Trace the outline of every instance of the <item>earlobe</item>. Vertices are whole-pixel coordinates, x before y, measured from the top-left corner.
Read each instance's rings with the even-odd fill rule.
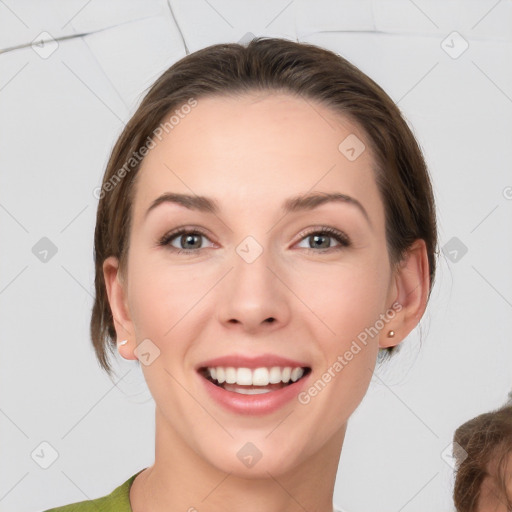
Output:
[[[135,355],[133,349],[129,344],[129,340],[127,339],[121,341],[120,342],[118,338],[117,347],[118,351],[121,356],[125,359],[131,360],[138,359]]]
[[[114,321],[114,325],[118,342],[117,347],[121,356],[126,359],[137,359],[133,353],[134,349],[135,337],[133,326],[127,306],[125,286],[123,285],[119,271],[119,262],[116,257],[110,256],[103,262],[103,274],[109,303]]]
[[[425,241],[420,238],[413,243],[404,259],[400,264],[395,276],[395,288],[397,292],[395,304],[400,306],[395,309],[396,314],[393,320],[388,323],[388,331],[379,341],[379,348],[385,348],[398,345],[417,325],[425,312],[430,284],[428,257]],[[393,331],[394,335],[389,336],[389,330]]]

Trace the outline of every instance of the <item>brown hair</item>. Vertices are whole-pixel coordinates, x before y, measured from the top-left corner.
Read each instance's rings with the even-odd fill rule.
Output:
[[[507,510],[512,510],[512,501],[507,493],[507,484],[506,480],[508,459],[512,452],[512,405],[507,404],[499,409],[479,415],[458,427],[454,434],[454,440],[465,452],[454,450],[456,461],[456,475],[455,479],[453,497],[457,512],[476,512],[482,484],[485,476],[491,476],[499,493],[499,497],[507,506]],[[497,473],[493,475],[488,472],[488,464],[496,462]]]
[[[416,239],[423,239],[427,246],[430,279],[429,298],[435,277],[437,246],[437,232],[433,191],[421,149],[398,108],[387,94],[370,78],[341,56],[315,45],[275,38],[257,37],[246,46],[234,43],[213,45],[195,52],[176,62],[157,79],[122,132],[113,149],[104,175],[99,200],[95,232],[95,301],[92,312],[90,332],[97,358],[101,366],[110,375],[111,371],[107,356],[107,348],[114,353],[116,334],[106,291],[102,267],[104,260],[111,255],[118,257],[122,276],[126,272],[131,216],[137,172],[140,166],[142,148],[154,137],[154,132],[172,110],[190,102],[191,98],[241,95],[257,91],[283,92],[318,102],[354,122],[366,132],[376,161],[376,180],[385,207],[387,248],[391,264],[396,266]],[[398,347],[388,347],[386,356]]]

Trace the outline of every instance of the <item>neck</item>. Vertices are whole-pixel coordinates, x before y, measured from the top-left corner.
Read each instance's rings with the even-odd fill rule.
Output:
[[[263,457],[258,463],[260,471],[255,477],[239,474],[235,471],[223,471],[211,464],[190,447],[177,432],[170,427],[156,408],[156,439],[154,464],[137,476],[130,490],[130,500],[133,512],[142,512],[148,510],[155,512],[174,510],[193,512],[204,510],[211,512],[234,512],[242,509],[246,512],[302,512],[306,510],[321,512],[333,512],[333,494],[339,459],[346,430],[346,423],[318,450],[310,456],[290,465],[290,469],[279,471],[275,468],[288,467],[283,459],[269,471],[262,463]]]

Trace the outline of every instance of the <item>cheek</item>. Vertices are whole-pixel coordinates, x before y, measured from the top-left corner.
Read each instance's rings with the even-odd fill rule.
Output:
[[[190,311],[208,289],[208,281],[204,276],[204,272],[197,272],[190,266],[183,267],[171,266],[161,254],[157,257],[151,254],[145,254],[133,259],[132,273],[130,277],[130,308],[135,326],[140,336],[154,339],[156,343],[164,343],[172,338],[175,331],[179,330],[179,323]]]
[[[329,332],[325,327],[330,327],[332,338],[339,342],[354,337],[362,330],[374,324],[385,306],[386,287],[382,276],[386,275],[385,270],[361,261],[357,264],[346,263],[339,265],[331,264],[301,272],[301,279],[296,283],[297,295],[304,298],[305,305],[327,325],[322,326],[328,338]]]

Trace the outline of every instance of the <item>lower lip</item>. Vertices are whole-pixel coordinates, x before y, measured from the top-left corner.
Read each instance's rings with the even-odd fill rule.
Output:
[[[311,372],[297,381],[282,388],[277,390],[259,394],[247,395],[225,390],[199,374],[199,378],[203,381],[208,393],[218,403],[230,411],[238,414],[253,415],[268,414],[277,410],[295,398],[300,393],[311,373]]]

